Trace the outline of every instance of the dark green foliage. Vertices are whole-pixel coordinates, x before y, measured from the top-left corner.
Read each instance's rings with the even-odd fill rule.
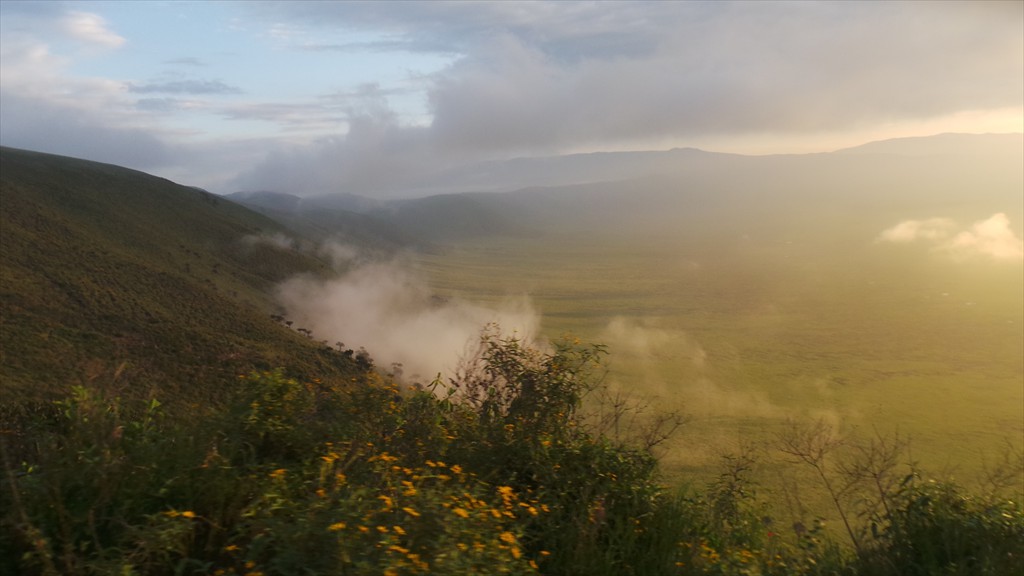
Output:
[[[1021,505],[992,497],[971,497],[952,485],[909,480],[901,489],[884,491],[886,512],[877,514],[858,555],[833,543],[818,522],[789,538],[780,535],[756,494],[751,453],[727,458],[720,477],[704,489],[675,495],[658,484],[656,461],[642,448],[611,442],[576,419],[582,399],[595,385],[602,349],[564,343],[544,352],[492,333],[481,340],[481,355],[447,386],[435,382],[435,390],[401,390],[376,375],[353,381],[299,381],[276,370],[233,380],[218,403],[188,407],[135,398],[118,398],[80,386],[38,418],[17,460],[4,443],[4,478],[0,496],[0,572],[24,574],[493,574],[608,575],[715,574],[1006,574],[1020,562],[1024,521]]]
[[[876,534],[875,549],[864,554],[861,560],[864,573],[916,576],[947,574],[1012,574],[1024,564],[1024,505],[995,495],[983,496],[968,494],[960,487],[948,482],[922,481],[915,475],[908,477],[899,491],[894,496],[894,508],[891,513],[878,519],[873,528]]]

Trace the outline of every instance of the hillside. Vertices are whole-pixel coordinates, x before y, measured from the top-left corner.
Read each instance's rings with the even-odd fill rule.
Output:
[[[271,320],[275,309],[268,290],[278,282],[297,273],[329,274],[327,262],[260,239],[288,232],[269,218],[206,192],[125,168],[4,147],[0,152],[0,303],[2,307],[0,361],[5,401],[48,399],[65,394],[70,385],[87,383],[108,386],[132,395],[162,389],[162,396],[197,399],[214,395],[218,385],[253,369],[287,365],[293,370],[325,377],[344,375],[358,371],[350,361]]]

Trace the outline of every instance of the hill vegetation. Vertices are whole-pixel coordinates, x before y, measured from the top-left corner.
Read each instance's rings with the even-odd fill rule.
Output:
[[[33,424],[35,452],[18,467],[7,461],[0,546],[0,568],[11,574],[444,574],[659,575],[720,574],[1010,574],[1024,553],[1024,509],[996,492],[970,496],[954,485],[924,481],[898,464],[900,445],[882,439],[835,463],[837,440],[821,427],[799,428],[785,440],[789,454],[819,471],[843,512],[850,540],[844,547],[828,539],[820,525],[784,527],[765,514],[749,476],[752,461],[744,454],[727,455],[720,477],[708,486],[677,493],[659,485],[656,461],[641,444],[617,442],[583,417],[581,399],[595,389],[602,348],[563,343],[544,353],[492,332],[483,336],[477,356],[458,377],[423,390],[402,391],[384,381],[356,387],[290,379],[277,372],[255,373],[235,385],[222,403],[183,412],[165,409],[157,400],[129,402],[80,387],[57,405],[57,414]]]
[[[72,385],[105,384],[128,396],[144,396],[158,390],[166,397],[199,401],[216,395],[217,386],[252,370],[287,365],[295,374],[345,377],[362,371],[350,361],[271,319],[276,310],[270,288],[294,274],[328,275],[332,270],[328,259],[267,240],[290,232],[272,220],[206,192],[120,167],[7,148],[0,149],[0,216],[0,301],[3,307],[0,352],[5,412],[25,403],[48,402],[64,396]]]
[[[993,471],[984,489],[971,494],[949,482],[930,482],[911,464],[899,438],[883,436],[857,442],[840,437],[824,423],[795,424],[777,440],[784,453],[819,477],[844,523],[839,540],[818,523],[790,525],[772,516],[759,496],[751,453],[725,454],[715,480],[678,489],[664,486],[655,449],[676,428],[671,414],[636,429],[630,402],[587,402],[604,397],[605,347],[568,340],[535,345],[489,327],[458,372],[423,387],[402,387],[363,354],[343,351],[284,325],[269,289],[294,274],[330,276],[330,260],[275,221],[219,197],[122,168],[4,148],[0,153],[0,215],[3,407],[0,500],[0,572],[19,574],[348,574],[359,575],[454,574],[644,575],[741,574],[1006,574],[1018,567],[1024,554],[1024,509],[1017,498],[1015,461]],[[451,212],[446,197],[420,206],[474,220],[480,207]]]

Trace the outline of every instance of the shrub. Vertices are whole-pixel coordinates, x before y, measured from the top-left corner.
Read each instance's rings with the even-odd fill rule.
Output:
[[[910,575],[955,574],[1010,574],[1019,569],[1024,559],[1024,507],[1018,502],[993,496],[981,497],[965,494],[961,488],[950,482],[922,481],[915,475],[910,475],[896,494],[892,511],[878,520],[875,526],[876,546],[862,555],[860,561],[865,573]]]

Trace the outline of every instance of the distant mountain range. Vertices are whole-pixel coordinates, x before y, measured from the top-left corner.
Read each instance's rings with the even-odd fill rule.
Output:
[[[659,152],[598,153],[489,162],[453,171],[426,184],[422,188],[445,192],[411,199],[382,201],[344,193],[303,198],[279,192],[238,192],[227,197],[316,235],[342,234],[388,238],[387,245],[424,245],[489,234],[548,234],[562,230],[617,230],[625,235],[686,227],[696,232],[737,230],[769,224],[777,228],[795,224],[794,219],[816,207],[824,214],[839,212],[889,219],[939,214],[972,218],[987,216],[983,212],[1008,212],[1014,222],[1021,222],[1024,134],[973,135],[944,134],[931,137],[887,140],[830,153],[795,155],[747,156],[682,149]],[[361,222],[362,228],[344,226],[344,222]]]

